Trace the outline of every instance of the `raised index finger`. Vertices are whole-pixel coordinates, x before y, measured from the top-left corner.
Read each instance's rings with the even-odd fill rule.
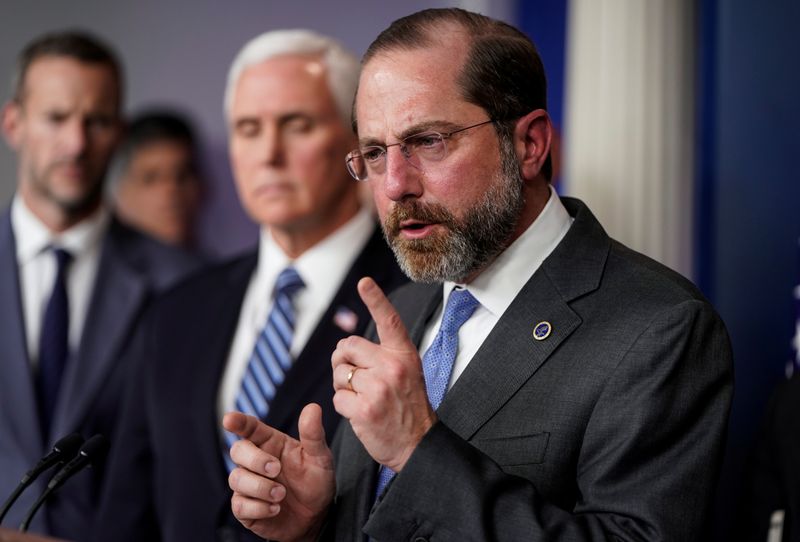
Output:
[[[381,345],[392,349],[408,349],[411,343],[406,329],[401,319],[393,306],[381,289],[371,277],[363,277],[358,284],[358,292],[373,318]]]

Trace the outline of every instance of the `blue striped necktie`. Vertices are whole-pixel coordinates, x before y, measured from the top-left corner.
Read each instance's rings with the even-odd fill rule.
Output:
[[[472,315],[480,303],[465,289],[454,289],[449,296],[438,333],[423,357],[422,363],[427,392],[430,404],[434,410],[438,409],[447,390],[459,345],[458,334],[460,328]],[[379,473],[375,496],[379,497],[396,473],[388,467],[381,466]]]
[[[41,329],[39,347],[39,363],[37,380],[40,420],[43,437],[47,442],[62,378],[69,354],[69,306],[66,283],[67,271],[72,258],[70,253],[63,249],[54,247],[52,250],[56,261],[57,271],[51,295],[46,307]]]
[[[295,314],[292,299],[295,294],[306,285],[293,267],[287,267],[278,276],[274,290],[274,302],[265,324],[259,334],[235,401],[236,409],[246,414],[255,416],[262,420],[266,418],[270,409],[270,403],[274,398],[292,364],[290,351],[295,323]],[[226,431],[226,439],[229,446],[239,438],[235,435]],[[234,467],[227,450],[224,454],[229,470]]]

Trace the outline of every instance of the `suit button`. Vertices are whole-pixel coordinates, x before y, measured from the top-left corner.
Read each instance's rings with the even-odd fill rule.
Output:
[[[416,537],[413,542],[428,542],[428,539],[423,537]]]

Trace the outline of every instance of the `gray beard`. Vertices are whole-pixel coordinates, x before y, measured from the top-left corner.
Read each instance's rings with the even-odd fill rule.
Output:
[[[509,245],[511,237],[516,228],[524,203],[523,184],[513,147],[501,138],[501,169],[482,199],[473,207],[467,210],[463,219],[456,218],[450,211],[438,204],[423,204],[416,201],[398,202],[384,221],[383,227],[384,235],[404,273],[414,282],[431,283],[447,281],[458,282],[482,270],[490,263]],[[426,239],[406,239],[399,235],[399,224],[410,217],[427,222],[438,222],[446,228],[447,234],[432,236]]]

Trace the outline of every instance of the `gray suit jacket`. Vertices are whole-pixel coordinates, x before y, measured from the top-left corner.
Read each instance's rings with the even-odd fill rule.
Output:
[[[43,442],[38,421],[34,379],[28,359],[15,252],[15,242],[8,212],[0,216],[0,363],[0,500],[5,500],[26,472],[51,448],[55,440],[72,432],[80,432],[86,439],[99,432],[114,440],[119,401],[139,344],[138,330],[141,314],[154,293],[165,288],[199,264],[193,256],[172,250],[112,220],[104,241],[96,280],[79,349],[68,361],[57,403],[49,442]],[[83,540],[96,506],[96,497],[103,472],[102,465],[82,473],[62,487],[36,516],[30,531],[52,534],[72,540]],[[42,480],[23,494],[4,521],[5,526],[16,528],[33,502],[43,490],[50,473],[46,473]]]
[[[372,505],[377,468],[347,423],[341,424],[336,444],[337,494],[323,538],[341,541],[363,541],[365,532],[376,540],[487,541],[565,541],[608,540],[689,541],[702,539],[720,463],[732,392],[732,357],[727,333],[718,315],[690,282],[659,264],[611,240],[587,208],[577,200],[564,198],[564,204],[575,220],[567,235],[523,288],[444,399],[437,413],[440,421],[429,431],[378,503]],[[409,285],[392,298],[416,344],[441,301],[441,285]],[[533,340],[532,329],[542,320],[552,324],[552,334],[543,341]]]

